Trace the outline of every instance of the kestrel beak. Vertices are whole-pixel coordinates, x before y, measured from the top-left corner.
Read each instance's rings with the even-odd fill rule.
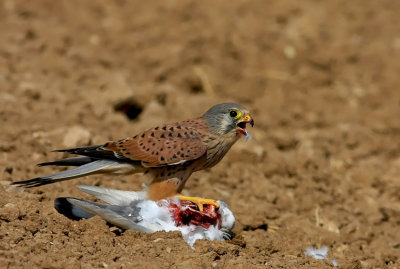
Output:
[[[246,114],[241,118],[237,124],[237,127],[239,127],[240,134],[241,133],[247,136],[248,134],[247,130],[246,129],[246,124],[249,123],[253,128],[254,126],[254,121],[252,117],[248,114]]]

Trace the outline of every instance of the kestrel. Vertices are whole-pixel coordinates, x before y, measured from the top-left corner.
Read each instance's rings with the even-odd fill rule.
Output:
[[[174,196],[180,193],[191,174],[197,171],[212,167],[218,163],[241,136],[249,136],[246,127],[247,122],[254,127],[254,121],[250,114],[249,110],[242,106],[234,103],[222,103],[214,106],[200,117],[170,124],[161,125],[142,132],[132,137],[99,145],[57,150],[55,152],[65,152],[82,156],[67,158],[52,162],[42,163],[38,166],[52,165],[59,166],[77,166],[74,168],[45,176],[23,181],[13,182],[12,184],[27,188],[40,186],[97,173],[126,174],[141,173],[148,174],[152,180],[147,193],[148,199],[156,201],[165,198]],[[195,202],[202,211],[204,203],[218,205],[217,201],[195,197],[187,197],[179,195],[179,199]]]

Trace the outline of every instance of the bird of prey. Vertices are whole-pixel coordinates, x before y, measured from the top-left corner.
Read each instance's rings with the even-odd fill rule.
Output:
[[[170,124],[161,125],[142,132],[132,137],[99,145],[57,150],[55,152],[65,152],[81,156],[63,159],[39,164],[39,166],[51,165],[60,166],[75,166],[74,168],[56,173],[27,180],[14,182],[11,184],[26,188],[40,186],[97,173],[123,174],[144,173],[149,175],[152,180],[147,193],[148,199],[157,200],[178,195],[181,200],[191,201],[197,204],[202,212],[203,204],[213,204],[218,207],[218,203],[213,200],[179,195],[190,175],[194,172],[212,167],[218,163],[241,136],[249,136],[246,126],[247,122],[254,127],[254,121],[250,114],[249,110],[242,106],[234,103],[223,103],[211,107],[205,114],[200,117]]]

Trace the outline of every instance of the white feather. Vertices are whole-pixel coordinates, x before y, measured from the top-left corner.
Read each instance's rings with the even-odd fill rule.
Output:
[[[187,161],[185,160],[181,160],[179,161],[174,163],[170,163],[167,165],[176,165],[181,164]]]
[[[130,203],[134,201],[146,199],[146,192],[144,191],[139,192],[127,191],[118,190],[99,187],[82,184],[77,187],[84,192],[91,195],[112,205],[116,205],[125,206],[129,205]]]

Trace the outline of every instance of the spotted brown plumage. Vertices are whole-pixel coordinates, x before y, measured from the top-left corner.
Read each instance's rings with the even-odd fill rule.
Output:
[[[116,141],[108,142],[102,145],[75,148],[56,151],[74,154],[81,156],[40,164],[41,165],[52,165],[77,166],[74,168],[49,175],[23,181],[19,181],[11,183],[24,187],[34,187],[97,173],[129,174],[142,172],[149,175],[152,179],[148,192],[148,199],[157,200],[175,195],[181,191],[186,181],[193,172],[214,166],[222,159],[236,141],[243,135],[248,136],[246,126],[247,122],[253,126],[254,122],[248,110],[243,106],[232,103],[224,103],[212,107],[201,117],[175,123],[162,125],[152,128],[130,137]],[[201,208],[201,201],[196,200]]]
[[[155,127],[132,137],[113,142],[106,143],[103,147],[104,150],[112,151],[123,156],[128,159],[135,160],[140,160],[143,167],[154,167],[177,164],[199,158],[206,153],[207,146],[202,139],[202,131],[206,131],[204,121],[202,124],[203,119],[200,118],[195,120],[200,122],[197,129],[190,126],[194,121],[187,121]]]

